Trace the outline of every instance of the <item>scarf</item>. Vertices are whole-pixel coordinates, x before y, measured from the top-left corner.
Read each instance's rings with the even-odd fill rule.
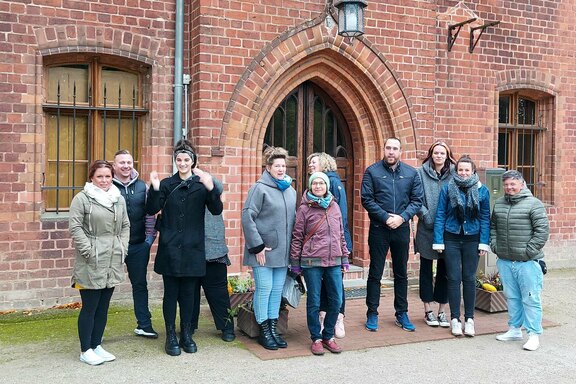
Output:
[[[478,183],[479,179],[476,173],[472,174],[470,178],[464,179],[455,172],[453,172],[453,177],[448,184],[448,194],[451,206],[456,211],[456,216],[460,223],[463,223],[466,217],[475,218],[478,216],[479,208],[479,200]],[[465,202],[463,199],[461,191],[465,196]]]
[[[307,191],[306,195],[309,201],[311,202],[315,202],[323,208],[326,210],[333,198],[333,195],[328,191],[326,196],[324,197],[318,197],[312,194],[311,192]]]
[[[279,180],[273,177],[272,178],[276,184],[278,188],[279,189],[283,192],[284,191],[290,187],[292,182],[292,178],[289,176],[287,175],[286,174],[282,180]]]
[[[95,200],[101,205],[108,208],[112,208],[114,204],[118,202],[121,195],[119,189],[112,183],[110,187],[107,192],[103,190],[90,182],[86,182],[84,187],[84,191],[86,195]]]

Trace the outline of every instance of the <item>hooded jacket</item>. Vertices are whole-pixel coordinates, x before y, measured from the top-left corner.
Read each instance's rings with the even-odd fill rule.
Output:
[[[290,244],[295,218],[296,206],[296,191],[291,187],[282,192],[277,186],[269,172],[265,170],[259,179],[250,189],[242,211],[242,225],[245,241],[243,265],[253,267],[260,266],[256,260],[256,254],[266,247],[273,249],[266,252],[266,267],[288,267]]]
[[[127,213],[125,202],[122,197],[110,208],[103,206],[81,190],[72,200],[69,213],[69,228],[76,252],[76,256],[72,279],[73,286],[76,284],[85,289],[101,289],[114,287],[124,281],[125,276],[124,269],[124,260],[127,252],[130,233],[130,224]]]
[[[490,232],[491,236],[490,246],[492,250],[499,258],[514,261],[524,261],[540,259],[544,257],[543,248],[549,237],[549,223],[545,208],[541,201],[532,195],[530,189],[524,188],[515,195],[506,195],[496,200],[491,218]]]
[[[349,253],[346,244],[344,233],[341,213],[337,203],[333,199],[326,209],[322,207],[316,202],[309,200],[305,191],[296,215],[296,220],[292,236],[290,255],[290,263],[292,266],[311,267],[325,267],[338,266],[349,263],[348,257]],[[323,222],[304,245],[304,240],[320,221]]]

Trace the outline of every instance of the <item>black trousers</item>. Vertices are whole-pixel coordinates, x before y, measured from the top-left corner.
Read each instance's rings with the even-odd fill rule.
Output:
[[[370,260],[369,273],[367,281],[367,294],[366,298],[367,310],[367,314],[378,314],[377,310],[380,302],[381,286],[381,282],[387,254],[390,249],[391,254],[394,282],[394,306],[396,315],[408,311],[407,292],[408,285],[407,272],[407,266],[410,236],[410,230],[408,226],[402,226],[396,229],[390,229],[385,225],[371,223],[369,231],[369,237],[368,242],[369,246]]]
[[[422,258],[421,256],[420,261],[419,286],[419,295],[421,300],[425,303],[436,302],[440,304],[445,304],[448,302],[447,293],[447,284],[446,265],[443,258],[439,258],[437,261],[437,267],[435,280],[433,274],[433,260]]]
[[[205,296],[208,302],[214,321],[216,329],[221,330],[234,330],[234,324],[233,317],[229,315],[230,306],[230,302],[227,285],[227,264],[216,262],[206,262],[206,275],[200,279],[200,284],[195,292],[196,301],[200,303],[200,286],[203,288]],[[192,318],[192,330],[198,329],[199,311],[199,306],[195,306]]]
[[[93,349],[100,345],[106,325],[109,306],[114,288],[106,288],[104,289],[81,289],[80,294],[82,302],[82,306],[78,318],[78,331],[82,353],[89,349]]]
[[[163,307],[163,315],[166,326],[175,325],[177,308],[178,304],[180,308],[180,324],[192,323],[194,311],[199,311],[199,299],[197,301],[194,293],[200,286],[200,277],[178,277],[163,275],[164,288]]]

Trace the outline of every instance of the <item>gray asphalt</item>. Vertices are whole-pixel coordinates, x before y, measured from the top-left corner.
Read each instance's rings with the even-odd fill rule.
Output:
[[[176,358],[165,355],[157,348],[141,348],[141,344],[115,345],[114,352],[119,357],[117,361],[94,367],[79,363],[76,350],[56,350],[45,344],[3,348],[0,352],[0,383],[75,383],[190,383],[194,382],[213,383],[384,383],[447,383],[576,383],[576,304],[576,270],[553,270],[545,277],[544,298],[544,317],[560,325],[546,329],[541,338],[541,348],[534,352],[523,351],[521,342],[498,342],[493,335],[480,336],[470,339],[454,339],[345,352],[340,355],[311,356],[263,362],[237,344],[224,346],[220,343],[204,346],[200,352],[192,355],[185,354]]]

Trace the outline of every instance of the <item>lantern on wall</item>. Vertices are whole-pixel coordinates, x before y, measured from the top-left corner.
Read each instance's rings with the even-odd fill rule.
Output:
[[[367,6],[367,0],[334,0],[333,6],[338,10],[338,34],[345,37],[354,38],[358,37],[364,34],[365,21],[364,14],[364,10]]]

